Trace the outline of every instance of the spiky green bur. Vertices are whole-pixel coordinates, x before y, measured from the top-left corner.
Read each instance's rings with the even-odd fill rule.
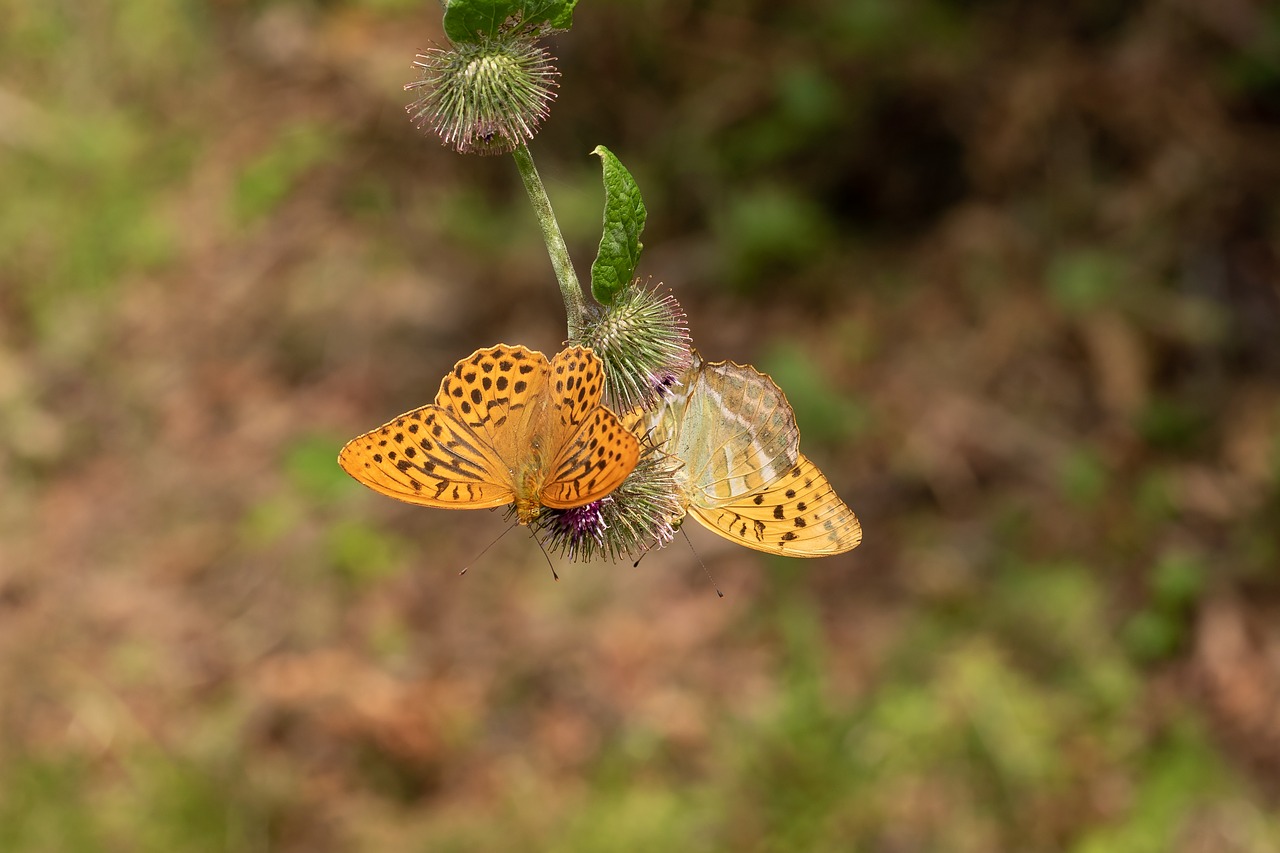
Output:
[[[423,90],[422,96],[406,108],[418,129],[431,129],[446,144],[461,153],[508,154],[534,136],[538,127],[549,113],[558,74],[549,53],[537,45],[530,35],[506,35],[456,44],[448,49],[433,49],[418,55],[413,65],[421,70],[421,78],[404,86],[407,91]]]
[[[579,343],[592,348],[605,366],[605,403],[616,412],[626,412],[638,407],[651,408],[659,402],[663,392],[691,364],[690,341],[686,316],[675,297],[660,284],[652,287],[633,281],[616,294],[611,305],[590,309]]]

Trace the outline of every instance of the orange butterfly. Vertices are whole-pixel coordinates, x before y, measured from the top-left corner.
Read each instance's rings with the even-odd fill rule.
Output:
[[[530,524],[544,507],[563,509],[582,506],[606,496],[625,480],[639,460],[639,442],[601,402],[604,380],[601,362],[588,347],[569,347],[548,360],[541,352],[502,344],[478,351],[457,363],[442,381],[435,400],[347,443],[337,461],[357,481],[389,497],[424,506],[460,509],[490,508],[514,503],[520,524]]]

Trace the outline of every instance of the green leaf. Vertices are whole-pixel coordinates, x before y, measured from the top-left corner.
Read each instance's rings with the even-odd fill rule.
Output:
[[[602,236],[597,257],[591,268],[591,284],[593,297],[602,305],[610,305],[618,292],[632,280],[643,246],[639,239],[645,224],[647,213],[639,189],[630,173],[605,146],[597,146],[592,153],[601,157],[606,198]]]
[[[509,30],[507,21],[517,21],[521,30],[540,30],[559,31],[568,30],[572,24],[572,13],[577,0],[450,0],[445,11],[443,25],[446,34],[453,43],[478,42],[487,38],[495,38]]]

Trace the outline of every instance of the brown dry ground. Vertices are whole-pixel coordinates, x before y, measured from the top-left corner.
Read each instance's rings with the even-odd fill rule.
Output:
[[[46,3],[2,0],[0,47],[0,776],[0,850],[866,849],[871,850],[1280,850],[1280,737],[1280,18],[1264,3],[1073,3],[1051,12],[1020,3],[581,3],[574,31],[553,41],[563,70],[559,103],[533,148],[583,273],[597,237],[601,194],[591,148],[603,142],[634,170],[650,208],[641,272],[674,288],[702,352],[768,369],[793,398],[806,447],[864,523],[866,542],[849,556],[806,562],[764,558],[693,528],[689,538],[727,596],[719,601],[684,540],[632,566],[559,564],[556,584],[537,545],[519,530],[477,556],[505,527],[498,513],[429,511],[396,504],[349,483],[332,461],[344,440],[426,400],[455,359],[500,340],[555,351],[564,331],[553,278],[510,161],[459,157],[415,133],[402,113],[411,56],[440,37],[434,4],[382,2]]]

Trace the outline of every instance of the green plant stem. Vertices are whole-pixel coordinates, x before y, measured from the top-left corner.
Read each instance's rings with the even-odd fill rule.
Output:
[[[579,338],[585,315],[585,299],[548,196],[526,145],[522,145],[511,152],[518,169],[540,225],[565,304],[568,321],[568,339],[572,341]]]

